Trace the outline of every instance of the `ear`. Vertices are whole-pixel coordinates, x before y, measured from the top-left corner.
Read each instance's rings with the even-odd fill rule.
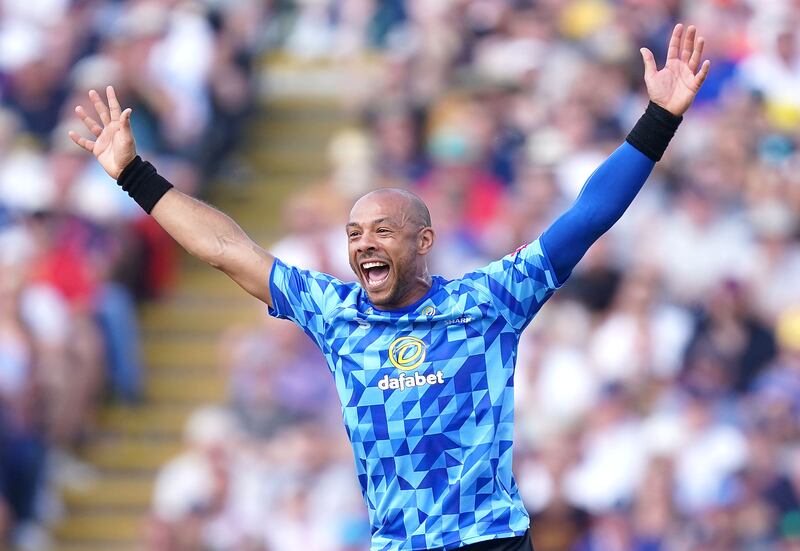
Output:
[[[429,226],[421,229],[418,234],[417,241],[417,246],[418,254],[422,255],[426,255],[430,252],[435,240],[435,231]]]

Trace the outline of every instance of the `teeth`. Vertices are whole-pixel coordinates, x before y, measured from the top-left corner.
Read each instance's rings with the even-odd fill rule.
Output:
[[[362,263],[362,268],[365,269],[369,269],[384,266],[387,264],[380,262],[368,262],[363,264]]]

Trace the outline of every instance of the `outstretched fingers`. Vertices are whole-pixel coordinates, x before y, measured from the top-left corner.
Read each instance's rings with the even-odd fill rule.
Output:
[[[123,128],[130,129],[130,120],[132,112],[132,108],[126,108],[122,113],[120,117],[120,123]]]
[[[86,113],[82,106],[76,106],[75,111],[78,116],[82,121],[89,131],[97,137],[99,137],[102,132],[102,127],[92,118]]]
[[[699,72],[695,77],[695,83],[698,89],[702,85],[706,78],[708,74],[710,67],[710,60],[705,60],[702,65]]]
[[[87,139],[81,136],[73,131],[69,131],[68,134],[71,139],[78,145],[92,154],[94,148],[95,142]]]
[[[645,70],[645,79],[649,78],[657,73],[657,67],[655,59],[653,53],[647,48],[641,48],[640,51],[644,62]]]
[[[89,97],[93,104],[103,124],[104,125],[108,125],[111,121],[109,110],[98,93],[94,90],[89,90]]]
[[[698,68],[701,60],[704,47],[704,37],[699,37],[696,42],[691,56],[688,63],[690,69],[693,73],[697,73]]]
[[[107,86],[106,91],[108,103],[110,110],[110,115],[112,121],[120,119],[121,111],[121,107],[119,102],[116,96],[113,86]]]
[[[693,52],[695,48],[696,26],[690,25],[687,30],[683,39],[681,52],[680,56],[681,62],[688,63]]]
[[[679,22],[674,28],[669,44],[668,49],[667,57],[667,61],[674,59],[678,59],[682,42],[683,32],[683,25]]]

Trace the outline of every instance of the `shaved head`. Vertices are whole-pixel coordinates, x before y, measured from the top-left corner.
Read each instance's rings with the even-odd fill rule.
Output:
[[[429,209],[422,199],[417,195],[405,189],[388,187],[390,188],[381,188],[370,192],[361,197],[358,202],[381,196],[395,196],[400,202],[400,206],[404,211],[407,217],[418,224],[423,227],[428,227],[432,225]]]

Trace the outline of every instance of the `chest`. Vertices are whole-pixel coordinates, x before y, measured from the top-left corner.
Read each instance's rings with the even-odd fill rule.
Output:
[[[376,311],[372,308],[361,309],[345,308],[335,314],[330,324],[326,340],[329,346],[330,355],[339,363],[333,369],[364,370],[396,369],[402,371],[412,371],[430,364],[439,365],[454,356],[466,353],[478,353],[485,343],[484,337],[499,317],[491,302],[456,296],[437,304],[422,304],[415,310],[401,315]]]
[[[424,395],[429,399],[435,396],[471,391],[476,388],[493,386],[486,365],[496,367],[491,376],[497,379],[498,388],[503,387],[509,376],[503,374],[504,367],[512,369],[517,340],[516,335],[489,301],[455,299],[443,304],[421,306],[418,312],[402,316],[388,316],[358,312],[354,310],[339,312],[327,340],[328,348],[326,352],[343,406],[388,404],[398,402],[416,402]]]

